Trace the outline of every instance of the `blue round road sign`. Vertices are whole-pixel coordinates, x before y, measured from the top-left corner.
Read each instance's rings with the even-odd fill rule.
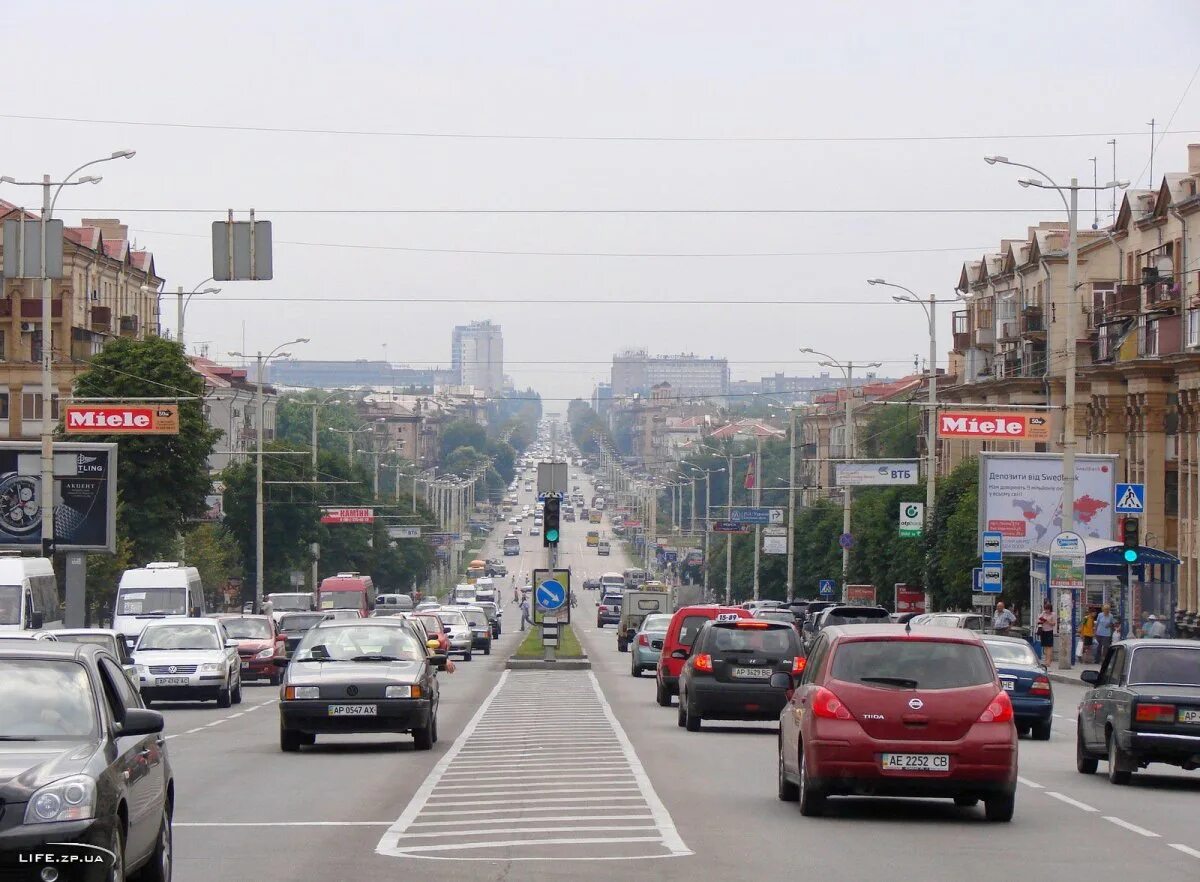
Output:
[[[536,592],[537,603],[544,609],[551,611],[556,610],[564,606],[566,602],[566,590],[562,584],[555,580],[547,580],[538,585]]]

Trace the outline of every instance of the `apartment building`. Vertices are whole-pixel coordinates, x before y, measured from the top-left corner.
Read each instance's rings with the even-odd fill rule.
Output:
[[[452,370],[456,372],[459,385],[477,388],[489,394],[496,394],[504,390],[503,355],[503,338],[501,327],[489,321],[474,321],[469,324],[454,327],[452,338]]]
[[[56,394],[51,403],[51,419],[58,419],[58,398],[70,396],[75,376],[85,369],[89,360],[109,341],[118,337],[144,338],[159,333],[159,290],[165,280],[157,275],[152,253],[132,246],[127,227],[115,219],[84,219],[80,226],[63,228],[63,277],[52,281],[52,345]],[[42,427],[43,403],[40,365],[43,346],[41,280],[0,278],[0,437],[11,439],[39,437]],[[0,220],[22,217],[21,208],[0,199]],[[38,215],[25,211],[23,218],[37,221]]]
[[[218,364],[206,358],[189,357],[192,370],[204,379],[204,414],[209,426],[223,433],[209,457],[208,466],[211,472],[219,472],[231,463],[245,461],[257,450],[258,422],[257,391],[257,379],[244,368]],[[274,439],[278,396],[274,387],[264,384],[263,391],[264,443]]]
[[[697,356],[693,354],[651,356],[644,350],[627,350],[613,356],[610,378],[612,397],[622,398],[637,394],[648,395],[654,387],[666,383],[670,385],[677,398],[704,398],[718,401],[729,394],[730,375],[728,361],[722,358]]]

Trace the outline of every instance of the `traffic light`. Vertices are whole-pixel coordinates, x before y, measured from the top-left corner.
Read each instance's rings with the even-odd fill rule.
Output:
[[[1138,564],[1140,554],[1139,548],[1140,544],[1140,523],[1137,517],[1126,517],[1123,521],[1122,537],[1124,546],[1123,557],[1124,562],[1128,564]]]
[[[547,496],[544,502],[543,517],[543,547],[557,546],[560,536],[560,512],[561,500],[556,496]]]

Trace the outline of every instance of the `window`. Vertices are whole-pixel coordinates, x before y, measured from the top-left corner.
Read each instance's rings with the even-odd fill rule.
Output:
[[[1133,653],[1131,658],[1129,680],[1130,684],[1200,686],[1200,653],[1195,648],[1165,647],[1139,647]]]
[[[0,330],[0,361],[6,360],[6,332]]]
[[[42,420],[43,402],[43,397],[41,393],[22,393],[22,420]],[[52,419],[59,419],[59,397],[55,394],[52,398]]]
[[[918,640],[860,640],[840,644],[834,656],[832,677],[842,681],[894,688],[900,685],[900,681],[910,682],[920,689],[949,689],[983,685],[995,679],[995,673],[991,658],[982,647],[968,643]]]
[[[125,672],[105,658],[99,658],[98,663],[105,682],[105,691],[117,720],[124,720],[125,710],[142,707],[137,694],[132,687]]]
[[[0,392],[0,419],[9,419],[9,394],[6,390],[5,392]]]

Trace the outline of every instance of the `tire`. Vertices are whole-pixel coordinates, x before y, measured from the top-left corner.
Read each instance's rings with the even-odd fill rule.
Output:
[[[114,882],[122,882],[126,879],[125,864],[125,834],[120,819],[115,817],[110,841],[109,850],[113,856],[113,865],[110,869],[108,878]]]
[[[280,685],[282,681],[282,672],[280,671],[269,675],[268,680],[269,685],[274,687]]]
[[[1014,813],[1015,803],[1015,793],[1010,793],[993,797],[984,800],[985,819],[991,822],[1011,822]]]
[[[412,733],[414,740],[414,746],[416,750],[421,751],[431,750],[434,742],[433,733],[435,725],[431,714],[431,718],[429,723],[424,727],[420,729],[414,729]]]
[[[1028,736],[1031,728],[1029,724],[1018,724],[1016,728],[1018,736],[1021,737]]]
[[[964,796],[957,796],[953,798],[955,806],[963,808],[968,808],[975,807],[979,802],[979,798]]]
[[[806,757],[802,744],[800,748],[799,781],[797,798],[801,815],[808,817],[819,817],[824,814],[826,799],[824,793],[814,786],[809,777]]]
[[[230,688],[225,688],[218,691],[217,704],[219,708],[229,708],[232,704],[232,696]]]
[[[672,702],[671,694],[665,684],[657,680],[656,697],[657,705],[664,707],[670,707]]]
[[[469,651],[464,653],[463,658],[464,661],[471,661],[472,657],[472,652]]]
[[[240,678],[237,685],[232,691],[231,700],[232,698],[232,704],[237,705],[242,704],[242,686]]]
[[[641,678],[642,669],[640,665],[636,663],[636,657],[631,660],[631,676],[637,678]]]
[[[281,726],[280,731],[280,749],[284,752],[298,752],[302,742],[302,733],[293,730],[287,729]]]
[[[787,780],[785,773],[782,740],[780,737],[778,748],[778,771],[777,792],[778,800],[786,802],[796,802],[799,798],[799,788],[797,784]]]
[[[687,713],[681,697],[677,711],[677,723],[678,727],[682,728],[686,727],[687,721]]]
[[[1077,771],[1082,774],[1095,774],[1098,768],[1099,759],[1087,753],[1083,739],[1082,732],[1082,721],[1079,721],[1077,732],[1076,763]]]
[[[491,646],[490,641],[484,648],[483,652],[485,656],[490,656],[491,652]]]
[[[701,730],[702,718],[693,708],[687,707],[685,715],[685,727],[688,732],[698,732]],[[685,708],[686,704],[682,695],[680,697],[680,706]]]
[[[1031,728],[1031,732],[1033,740],[1046,741],[1050,740],[1052,728],[1052,720],[1045,720],[1033,724]]]
[[[158,836],[154,850],[148,862],[139,872],[136,877],[141,882],[170,882],[173,874],[173,834],[171,812],[171,808],[168,803],[163,810]]]
[[[431,737],[433,743],[437,743],[439,737],[438,732],[437,719],[436,706],[432,713],[433,713],[431,729]]]
[[[628,651],[628,644],[625,640],[618,638],[617,645],[618,651],[623,653]]]
[[[1131,761],[1126,753],[1120,749],[1115,732],[1110,732],[1108,738],[1108,777],[1110,782],[1115,785],[1125,785],[1129,784],[1132,776]]]

